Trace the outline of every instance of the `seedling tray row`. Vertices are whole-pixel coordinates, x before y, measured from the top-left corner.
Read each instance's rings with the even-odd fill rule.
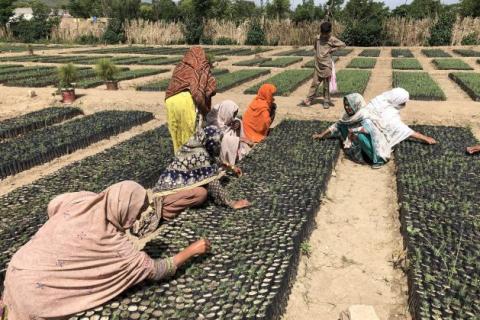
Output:
[[[83,114],[81,109],[74,107],[50,107],[17,117],[8,119],[0,122],[0,139],[12,138],[17,136],[23,134],[49,126],[53,124],[62,122],[73,117]]]
[[[299,57],[281,57],[273,60],[266,61],[260,64],[260,67],[273,67],[284,68],[291,65],[299,62],[303,59]]]
[[[359,56],[366,57],[379,57],[380,53],[380,49],[364,49],[359,55]]]
[[[355,58],[351,60],[351,61],[347,66],[347,68],[352,68],[367,69],[371,69],[375,67],[376,63],[376,59],[374,58]]]
[[[83,148],[93,143],[127,130],[136,125],[147,122],[153,119],[153,114],[147,112],[137,111],[104,111],[69,122],[65,124],[52,127],[47,127],[27,134],[21,137],[0,144],[0,178],[15,174],[37,165],[42,164],[62,155],[70,153],[78,149]]]
[[[397,59],[393,59],[392,62],[392,69],[409,70],[422,70],[423,68],[419,61],[417,59],[411,58],[401,58]]]
[[[44,87],[54,85],[54,86],[58,85],[59,81],[57,70],[55,68],[49,72],[41,73],[36,76],[32,75],[28,77],[23,77],[9,80],[4,83],[5,86],[26,87]],[[91,78],[95,76],[95,72],[92,68],[80,67],[77,74],[79,79]]]
[[[334,165],[339,153],[339,145],[335,140],[312,141],[311,134],[327,127],[327,123],[315,121],[284,121],[275,129],[270,137],[256,148],[240,165],[247,174],[237,179],[231,179],[227,189],[238,198],[247,198],[253,202],[253,207],[241,211],[237,211],[210,203],[201,208],[192,210],[182,214],[172,222],[162,226],[159,237],[150,242],[145,249],[148,254],[155,258],[171,256],[198,238],[205,237],[212,241],[212,252],[204,257],[195,259],[180,269],[174,277],[160,282],[146,282],[136,286],[101,307],[75,315],[72,319],[96,319],[102,316],[125,319],[236,319],[279,319],[285,309],[292,282],[297,272],[301,244],[308,236],[315,224],[314,219],[319,207]]]
[[[253,69],[249,70],[241,70],[223,74],[216,77],[217,85],[217,92],[224,92],[232,88],[260,77],[269,74],[271,70],[265,69]]]
[[[121,72],[114,76],[115,81],[121,81],[139,78],[142,77],[154,75],[162,73],[169,71],[168,69],[136,69],[132,70],[126,70]],[[78,82],[76,86],[79,88],[85,88],[83,89],[89,88],[96,87],[103,84],[105,81],[97,77],[93,78],[87,79]]]
[[[453,52],[461,56],[466,57],[480,57],[480,51],[477,51],[469,49],[454,49]]]
[[[461,59],[447,58],[443,59],[436,59],[432,60],[432,62],[436,67],[437,69],[442,70],[473,70],[473,68]]]
[[[456,72],[452,73],[449,73],[449,77],[455,82],[475,101],[480,101],[480,74],[478,73]]]
[[[421,51],[425,56],[434,58],[438,57],[440,58],[445,57],[443,58],[451,57],[451,54],[448,53],[440,49],[422,49]]]
[[[466,155],[465,146],[478,144],[469,129],[454,127],[416,126],[412,128],[438,140],[439,144],[430,146],[411,141],[402,142],[395,151],[395,159],[397,166],[397,186],[402,229],[407,249],[409,289],[409,306],[414,319],[477,319],[480,314],[480,256],[479,208],[480,190],[478,183],[480,176],[480,155]]]
[[[438,85],[430,76],[427,72],[407,72],[393,71],[393,79],[392,88],[400,87],[406,89],[410,94],[410,98],[416,100],[446,100],[446,97],[444,93]]]
[[[288,70],[284,71],[249,88],[244,91],[245,94],[257,94],[258,90],[263,84],[268,83],[274,84],[277,88],[277,95],[288,96],[300,86],[307,81],[313,76],[313,70],[297,69],[292,70]]]
[[[262,58],[257,58],[246,60],[241,61],[233,64],[233,65],[238,66],[257,66],[262,63],[272,60],[272,58],[266,58],[260,57]]]
[[[391,53],[392,57],[401,58],[413,58],[414,56],[412,52],[408,49],[392,49]]]

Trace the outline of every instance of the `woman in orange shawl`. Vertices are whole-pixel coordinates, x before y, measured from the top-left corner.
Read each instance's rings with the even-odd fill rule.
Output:
[[[192,256],[205,253],[209,248],[208,240],[199,240],[180,253],[170,258],[162,259],[152,259],[145,253],[136,249],[125,233],[136,221],[142,212],[150,209],[146,190],[136,182],[125,181],[113,185],[99,194],[85,191],[63,194],[53,199],[48,206],[49,219],[30,240],[12,258],[7,269],[3,299],[7,320],[48,319],[61,318],[102,305],[118,295],[128,288],[146,279],[159,280],[174,274],[177,268]],[[0,319],[2,314],[2,301],[0,301]]]
[[[273,97],[277,90],[275,86],[267,83],[261,86],[255,99],[253,100],[244,114],[242,120],[245,137],[251,142],[256,143],[260,142],[265,139],[268,134],[271,125],[274,119],[276,107]]]
[[[167,118],[169,130],[172,137],[174,149],[175,153],[194,134],[197,123],[197,111],[203,119],[211,109],[211,100],[216,92],[216,82],[211,72],[211,66],[206,56],[204,51],[201,47],[195,46],[190,49],[185,55],[183,59],[175,68],[165,95],[165,100],[167,112]]]

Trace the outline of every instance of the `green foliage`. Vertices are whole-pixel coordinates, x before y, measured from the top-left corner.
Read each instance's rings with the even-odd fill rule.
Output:
[[[351,61],[347,66],[347,68],[354,68],[367,69],[371,69],[375,67],[376,63],[376,59],[374,58],[355,58],[351,60]]]
[[[212,5],[212,0],[198,0],[194,1],[190,1],[191,5],[189,5],[188,10],[183,12],[184,16],[184,24],[182,32],[183,32],[187,44],[199,44],[201,39],[204,32],[204,26],[205,20]],[[183,3],[189,3],[186,1],[182,1],[180,5]]]
[[[120,20],[115,18],[111,18],[108,23],[107,28],[102,36],[102,41],[108,44],[116,44],[124,42],[126,39],[126,35],[125,37],[123,22]]]
[[[306,256],[309,257],[311,256],[313,250],[311,244],[309,242],[305,241],[301,243],[300,248],[301,253]]]
[[[9,22],[10,16],[11,18],[14,14],[14,8],[13,4],[14,0],[0,0],[0,26],[5,26],[7,22]]]
[[[175,3],[171,0],[157,0],[152,3],[153,11],[153,15],[155,19],[156,20],[173,21],[180,18],[180,11]]]
[[[106,59],[100,59],[97,64],[96,63],[95,69],[97,76],[105,81],[113,81],[116,74],[118,74],[119,70],[115,65],[110,59],[104,58]]]
[[[451,59],[447,58],[445,59],[435,59],[431,62],[440,70],[473,70],[473,68],[465,62],[459,59]]]
[[[398,59],[393,59],[392,62],[392,69],[409,70],[422,70],[423,68],[419,61],[416,59],[409,59],[402,58]]]
[[[440,49],[423,49],[421,50],[424,55],[428,57],[450,57],[452,56],[448,53]]]
[[[461,45],[476,45],[480,44],[480,42],[478,39],[478,33],[474,32],[472,32],[463,38],[461,42]]]
[[[371,75],[371,71],[363,70],[350,70],[345,69],[338,71],[336,75],[338,91],[335,95],[344,95],[357,92],[358,93],[363,94],[368,84]]]
[[[261,86],[266,83],[274,84],[277,88],[277,95],[288,96],[296,89],[302,84],[309,80],[313,75],[313,70],[298,70],[293,69],[282,72],[255,85],[245,90],[244,94],[256,94]]]
[[[341,38],[349,45],[362,46],[377,46],[381,45],[385,37],[383,29],[383,23],[388,14],[388,9],[383,3],[375,2],[372,0],[350,0],[345,7],[343,14],[343,21],[345,25],[345,29],[342,34]]]
[[[91,33],[87,34],[85,34],[81,35],[75,39],[75,43],[83,45],[92,45],[100,43],[100,38],[99,38],[95,36]]]
[[[70,0],[67,8],[70,14],[75,17],[84,18],[89,18],[93,16],[101,16],[102,14],[101,2],[97,0]]]
[[[135,19],[140,17],[140,10],[141,0],[103,0],[101,1],[104,13],[108,17],[117,19],[123,23],[126,20]]]
[[[404,57],[402,58],[414,57],[413,53],[408,49],[392,49],[391,53],[392,57]]]
[[[437,16],[441,11],[442,6],[439,0],[413,0],[411,4],[408,7],[408,17],[412,18],[417,19],[429,18]]]
[[[480,57],[480,51],[477,51],[469,49],[455,49],[452,51],[462,56],[467,57]]]
[[[165,69],[136,69],[134,70],[123,70],[114,75],[113,80],[116,81],[121,81],[139,78],[142,77],[154,75],[161,73],[169,71]],[[77,85],[78,88],[89,88],[96,87],[104,83],[101,79],[97,78],[88,77],[78,82]]]
[[[33,18],[28,21],[22,17],[12,22],[10,26],[13,36],[17,39],[23,42],[33,42],[48,38],[53,28],[59,25],[61,19],[57,17],[49,17],[50,12],[50,8],[38,0],[34,0],[30,3],[33,13]]]
[[[405,72],[393,71],[393,82],[392,87],[400,87],[406,89],[410,94],[410,98],[416,100],[446,100],[446,97],[444,93],[438,85],[430,76],[427,72]]]
[[[463,90],[467,92],[472,99],[476,101],[480,101],[480,73],[460,72],[449,73],[449,77],[457,83]]]
[[[216,76],[217,86],[217,92],[224,92],[232,88],[244,83],[252,80],[259,77],[270,73],[270,70],[262,69],[251,69],[247,70],[241,70],[223,74]]]
[[[301,22],[305,22],[317,20],[321,20],[325,14],[321,6],[315,6],[314,0],[303,0],[303,2],[297,6],[291,16],[292,20],[297,23]]]
[[[68,64],[58,67],[58,71],[59,85],[60,88],[69,88],[73,87],[73,83],[77,80],[78,76],[78,70],[72,63],[68,63]]]
[[[245,44],[248,45],[262,45],[266,44],[266,38],[265,33],[263,29],[258,21],[252,21],[250,25],[249,29],[247,33],[247,36]]]
[[[464,16],[480,17],[480,1],[476,0],[461,0],[460,5],[460,13]]]
[[[238,66],[253,66],[258,65],[267,61],[273,60],[270,58],[259,57],[257,58],[250,59],[246,60],[243,60],[233,64],[233,65]]]
[[[266,8],[267,17],[279,19],[284,19],[288,17],[290,13],[290,0],[272,0],[271,2],[267,3]]]
[[[226,37],[219,37],[215,42],[216,45],[238,45],[238,42],[236,40]]]
[[[450,12],[446,12],[441,14],[438,20],[435,25],[431,28],[430,33],[430,37],[428,40],[429,45],[433,46],[450,45],[452,36],[452,32],[453,26],[455,22],[456,17],[454,13]]]
[[[359,55],[359,56],[368,57],[378,57],[380,54],[380,49],[364,49]]]
[[[231,12],[231,16],[233,20],[238,21],[243,21],[249,19],[258,19],[261,14],[261,10],[255,6],[255,2],[247,0],[236,0],[232,2]]]
[[[261,67],[274,67],[283,68],[291,65],[298,62],[302,61],[302,57],[280,57],[282,58],[277,58],[273,60],[266,61],[260,64]]]

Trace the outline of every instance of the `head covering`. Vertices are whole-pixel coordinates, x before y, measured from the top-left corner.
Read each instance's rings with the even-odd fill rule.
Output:
[[[167,89],[165,99],[167,99],[183,91],[189,91],[191,94],[196,106],[201,114],[206,115],[210,110],[210,105],[209,105],[211,97],[215,95],[216,87],[216,83],[215,79],[211,73],[211,67],[206,57],[204,50],[201,47],[195,46],[188,50],[183,59],[174,69],[169,85]]]
[[[175,156],[172,162],[160,176],[158,181],[153,190],[156,195],[167,195],[184,189],[188,189],[206,184],[218,178],[220,174],[220,169],[216,162],[215,158],[219,156],[220,149],[221,133],[217,127],[213,126],[207,126],[199,133],[195,135],[185,144],[180,149]]]
[[[344,98],[344,107],[348,103],[353,112],[352,114],[347,113],[346,108],[345,109],[345,113],[340,121],[344,124],[347,124],[360,121],[362,120],[356,118],[360,118],[364,115],[360,114],[356,117],[354,116],[357,115],[358,111],[366,106],[366,103],[362,95],[358,93],[351,93],[353,94],[346,95]]]
[[[397,109],[403,109],[405,102],[406,104],[409,100],[409,92],[402,88],[395,88],[382,94],[384,98],[389,104]]]
[[[249,106],[242,119],[244,131],[247,138],[256,143],[262,141],[267,135],[272,122],[270,113],[273,103],[273,97],[277,90],[275,86],[267,83],[262,85],[259,90],[257,95]]]
[[[123,231],[131,227],[139,215],[146,199],[146,189],[132,181],[124,181],[111,186],[101,193],[83,192],[69,193],[58,196],[51,201],[48,207],[49,219],[32,238],[29,242],[14,255],[9,265],[6,276],[4,297],[10,316],[14,319],[53,318],[66,316],[96,307],[107,302],[131,286],[140,282],[154,271],[153,260],[146,254],[135,249]]]
[[[222,131],[223,137],[221,143],[220,159],[224,162],[234,165],[236,162],[239,155],[240,139],[241,134],[243,131],[241,127],[238,131],[231,128],[232,123],[236,121],[241,125],[241,121],[235,117],[239,109],[238,105],[234,102],[230,100],[226,100],[214,106],[207,116],[207,125],[213,125],[218,127]]]

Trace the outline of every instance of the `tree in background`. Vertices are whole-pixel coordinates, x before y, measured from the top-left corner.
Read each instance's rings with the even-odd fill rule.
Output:
[[[243,21],[248,19],[259,17],[261,14],[261,8],[257,7],[253,1],[241,0],[234,0],[231,7],[232,15],[232,19],[236,21]]]
[[[212,0],[196,0],[190,1],[193,5],[181,14],[185,14],[184,18],[183,32],[185,39],[188,44],[199,44],[203,34],[205,19],[210,11],[212,6]],[[190,0],[185,0],[180,3],[181,4]]]
[[[271,3],[267,3],[266,8],[267,17],[279,19],[284,19],[288,17],[290,13],[290,1],[288,0],[272,0],[272,2]]]
[[[14,14],[14,6],[13,4],[14,0],[0,0],[0,27],[2,27],[6,25]]]
[[[338,20],[341,18],[342,12],[342,7],[344,3],[344,0],[327,0],[327,1],[324,6],[325,16],[328,16],[330,20],[334,19]]]
[[[180,19],[180,12],[176,4],[171,0],[157,0],[153,2],[153,9],[154,19],[157,20],[172,21]]]
[[[140,17],[140,8],[141,0],[101,0],[102,11],[104,15],[110,18],[105,32],[102,37],[103,42],[113,44],[124,42],[126,39],[124,28],[124,24],[126,20],[135,19]]]
[[[292,20],[297,23],[301,22],[319,20],[323,18],[325,14],[321,6],[315,6],[314,0],[303,0],[303,3],[298,5],[297,6],[291,16]]]
[[[374,46],[381,45],[385,37],[383,29],[383,22],[390,12],[383,2],[375,2],[372,0],[350,0],[346,5],[342,15],[345,26],[345,29],[341,37],[348,45],[363,46]]]
[[[54,27],[58,26],[60,22],[60,18],[57,16],[50,17],[51,9],[44,3],[38,0],[29,1],[29,5],[32,9],[32,19],[28,21],[21,17],[11,23],[11,30],[14,37],[24,42],[33,42],[44,39],[49,37]]]
[[[409,12],[410,6],[405,4],[404,4],[397,7],[392,10],[392,16],[400,17],[404,18],[409,17]]]
[[[70,0],[66,7],[70,14],[75,17],[84,18],[89,18],[93,16],[98,16],[102,15],[102,8],[100,2],[97,0]]]
[[[456,18],[455,12],[445,11],[440,15],[438,20],[435,24],[430,30],[430,37],[428,41],[430,46],[435,46],[450,45],[451,40],[452,36],[452,31]]]
[[[460,7],[460,12],[463,16],[480,17],[480,1],[478,0],[461,0],[459,7]]]

